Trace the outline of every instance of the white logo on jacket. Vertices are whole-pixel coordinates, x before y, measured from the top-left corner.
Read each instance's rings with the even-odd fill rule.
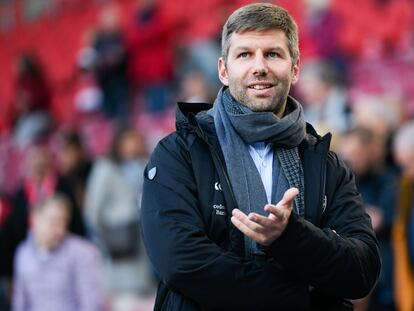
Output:
[[[213,210],[214,208],[215,212],[216,215],[225,216],[226,214],[225,206],[221,204],[217,204],[219,205],[213,205]]]

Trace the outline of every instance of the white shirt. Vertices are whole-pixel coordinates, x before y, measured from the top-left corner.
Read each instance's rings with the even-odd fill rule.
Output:
[[[266,194],[268,203],[271,203],[272,191],[273,179],[272,181],[273,163],[273,145],[270,143],[266,144],[265,142],[255,142],[255,143],[248,145],[248,149],[251,156],[255,164],[260,176],[265,189]]]

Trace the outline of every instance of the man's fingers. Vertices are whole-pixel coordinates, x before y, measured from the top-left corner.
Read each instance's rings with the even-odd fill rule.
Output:
[[[268,212],[270,213],[268,217],[270,221],[277,221],[282,220],[284,215],[283,210],[280,209],[280,207],[270,204],[267,204],[264,209]]]
[[[299,192],[300,191],[296,188],[289,188],[284,194],[283,198],[277,204],[277,206],[284,205],[291,206],[293,201],[298,194]]]
[[[235,209],[233,210],[231,220],[234,226],[240,230],[244,234],[259,243],[263,245],[268,245],[272,243],[281,233],[283,231],[286,217],[283,213],[283,208],[270,205],[266,205],[272,208],[276,209],[276,213],[281,212],[280,219],[271,213],[266,217],[256,213],[250,213],[248,216],[239,210]]]
[[[235,218],[246,226],[251,230],[255,232],[262,233],[265,231],[265,228],[260,224],[249,218],[249,216],[248,216],[239,210],[238,209],[234,209],[232,213]]]
[[[257,239],[257,236],[258,234],[241,221],[235,216],[232,216],[231,219],[232,222],[235,227],[236,227],[243,233],[247,236],[253,239]]]
[[[264,227],[271,227],[275,225],[274,220],[264,216],[254,213],[250,213],[248,216],[248,218],[254,222],[259,224],[263,226]]]
[[[271,214],[267,217],[271,220],[283,220],[285,213],[286,208],[290,209],[295,198],[299,192],[300,191],[296,188],[289,188],[284,194],[283,198],[275,205],[271,204],[267,204],[264,209]]]
[[[238,220],[243,221],[246,219],[248,219],[247,215],[240,210],[238,209],[233,209],[232,214],[232,215],[238,219]]]

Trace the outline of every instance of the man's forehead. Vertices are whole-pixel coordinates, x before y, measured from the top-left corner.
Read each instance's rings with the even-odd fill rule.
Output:
[[[70,213],[67,207],[63,203],[57,202],[47,202],[49,203],[45,203],[45,204],[38,212],[39,215],[53,216],[58,215],[62,215],[69,216],[69,212]]]
[[[265,30],[246,30],[242,32],[235,32],[231,34],[230,41],[230,49],[234,49],[252,47],[258,44],[264,44],[270,47],[287,49],[287,39],[285,34],[282,30],[278,29],[267,29]]]

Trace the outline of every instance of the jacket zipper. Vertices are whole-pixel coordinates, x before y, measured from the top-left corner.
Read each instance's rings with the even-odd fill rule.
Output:
[[[322,163],[321,176],[320,181],[321,179],[321,195],[319,199],[320,201],[319,206],[322,206],[322,211],[320,216],[319,223],[320,225],[322,223],[322,219],[326,210],[327,206],[327,197],[325,191],[326,193],[326,175],[327,159],[329,150],[329,146],[331,138],[330,134],[328,133],[321,139],[324,140],[325,138],[325,142],[328,146],[326,149],[326,147],[321,151],[323,151],[323,155],[324,157]]]

